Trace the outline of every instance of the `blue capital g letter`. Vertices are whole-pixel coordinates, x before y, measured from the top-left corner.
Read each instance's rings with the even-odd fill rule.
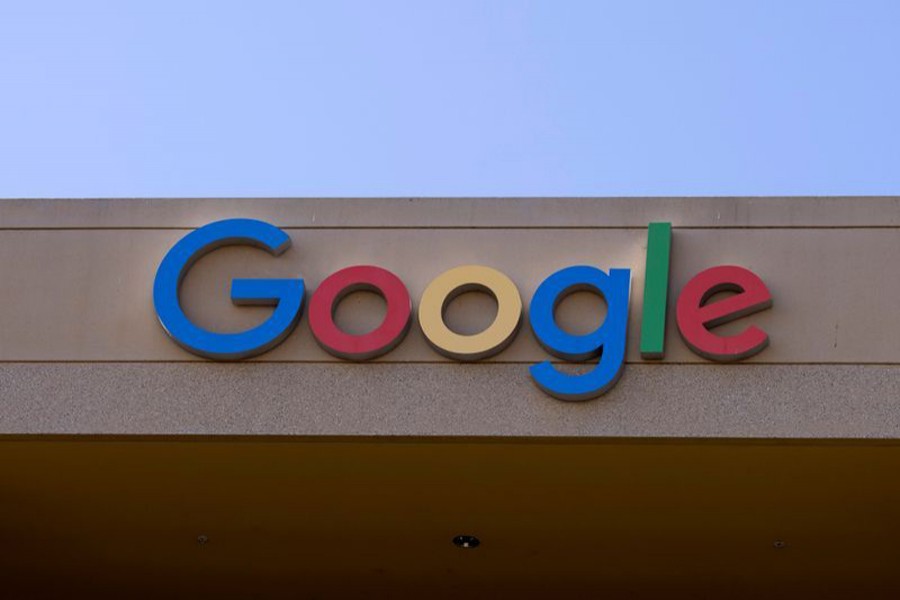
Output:
[[[154,283],[153,298],[157,316],[165,331],[181,346],[192,353],[209,358],[223,360],[241,359],[261,354],[278,345],[291,333],[300,318],[304,293],[303,279],[236,279],[232,281],[231,297],[236,305],[276,305],[273,314],[263,323],[251,329],[236,333],[216,333],[198,327],[187,318],[179,303],[179,291],[184,275],[199,258],[218,248],[229,245],[246,245],[258,247],[276,256],[284,252],[291,244],[290,237],[280,229],[262,221],[247,219],[233,219],[210,223],[191,232],[176,243],[165,256],[158,269]]]

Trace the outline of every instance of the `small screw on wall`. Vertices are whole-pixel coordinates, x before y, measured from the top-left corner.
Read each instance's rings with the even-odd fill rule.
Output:
[[[478,547],[481,542],[477,537],[469,535],[459,535],[453,538],[453,544],[457,546],[457,547],[469,549]]]
[[[776,549],[783,549],[788,545],[782,540],[775,540],[773,543],[773,547]]]
[[[207,535],[202,534],[197,536],[197,543],[200,545],[204,545],[208,543],[209,539]]]

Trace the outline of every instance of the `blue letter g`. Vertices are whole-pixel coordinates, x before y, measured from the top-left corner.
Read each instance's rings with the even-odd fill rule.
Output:
[[[234,303],[240,305],[263,304],[276,306],[273,314],[263,323],[249,330],[236,333],[216,333],[197,327],[184,314],[179,301],[180,282],[192,264],[204,255],[220,247],[230,245],[248,245],[261,248],[276,256],[281,254],[290,246],[291,240],[282,230],[265,222],[248,219],[231,219],[208,224],[186,235],[172,247],[159,266],[154,283],[153,298],[159,320],[166,332],[181,346],[192,353],[212,359],[240,359],[258,355],[278,345],[289,335],[299,321],[304,293],[303,279],[236,279],[232,281],[231,297]]]
[[[568,361],[584,361],[600,354],[599,363],[591,370],[581,375],[571,375],[558,370],[548,361],[531,366],[529,371],[537,385],[547,393],[561,400],[576,401],[597,397],[613,387],[621,372],[624,363],[629,305],[630,269],[612,269],[608,274],[592,266],[573,266],[558,271],[542,282],[533,296],[530,308],[530,321],[537,340],[549,353]],[[583,335],[573,335],[560,328],[555,321],[555,308],[569,294],[580,290],[588,290],[601,295],[607,303],[607,316],[594,332]]]

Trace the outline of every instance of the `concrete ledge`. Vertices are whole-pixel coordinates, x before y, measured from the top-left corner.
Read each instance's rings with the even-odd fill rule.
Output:
[[[111,199],[0,199],[0,228],[194,228],[226,217],[241,217],[262,219],[282,227],[325,228],[382,227],[453,227],[468,228],[491,227],[561,227],[572,228],[645,227],[649,221],[667,220],[677,227],[871,227],[900,227],[900,197],[761,197],[691,198],[667,197],[663,198],[377,198]]]
[[[630,365],[614,390],[600,399],[573,405],[549,398],[533,386],[525,366],[498,364],[233,364],[197,363],[152,364],[94,363],[9,363],[0,365],[0,434],[150,434],[491,436],[818,438],[900,438],[900,414],[896,411],[900,388],[900,366],[778,365]]]

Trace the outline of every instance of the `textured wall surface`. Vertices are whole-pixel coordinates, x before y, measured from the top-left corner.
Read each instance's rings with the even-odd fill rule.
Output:
[[[895,198],[403,199],[118,200],[0,200],[0,433],[402,435],[896,438],[900,433],[900,200]],[[575,405],[544,396],[529,380],[528,365],[548,359],[526,324],[510,348],[482,364],[455,364],[432,351],[416,325],[398,349],[370,364],[345,363],[323,352],[313,341],[305,318],[282,346],[245,364],[210,363],[183,351],[166,337],[153,312],[151,291],[155,270],[169,247],[189,230],[217,219],[256,217],[287,229],[294,246],[278,259],[251,248],[223,248],[200,260],[185,279],[182,297],[186,312],[200,325],[222,331],[239,330],[265,320],[270,308],[232,306],[227,289],[232,277],[303,277],[310,292],[332,271],[354,264],[377,264],[402,277],[416,302],[429,281],[448,268],[473,262],[497,268],[514,279],[527,305],[538,284],[556,269],[579,263],[633,269],[628,364],[618,385],[603,397]],[[674,298],[692,275],[718,263],[750,267],[766,282],[774,298],[773,308],[722,328],[727,333],[753,322],[770,333],[771,346],[743,364],[715,365],[689,352],[674,325]],[[638,350],[647,222],[671,221],[674,225],[666,360],[657,363],[642,362]],[[559,318],[574,331],[593,330],[605,310],[598,299],[584,292],[562,303]],[[382,306],[372,295],[355,294],[342,303],[337,322],[351,332],[376,325]],[[484,295],[468,294],[453,304],[447,319],[460,330],[476,330],[489,322],[493,304]]]

